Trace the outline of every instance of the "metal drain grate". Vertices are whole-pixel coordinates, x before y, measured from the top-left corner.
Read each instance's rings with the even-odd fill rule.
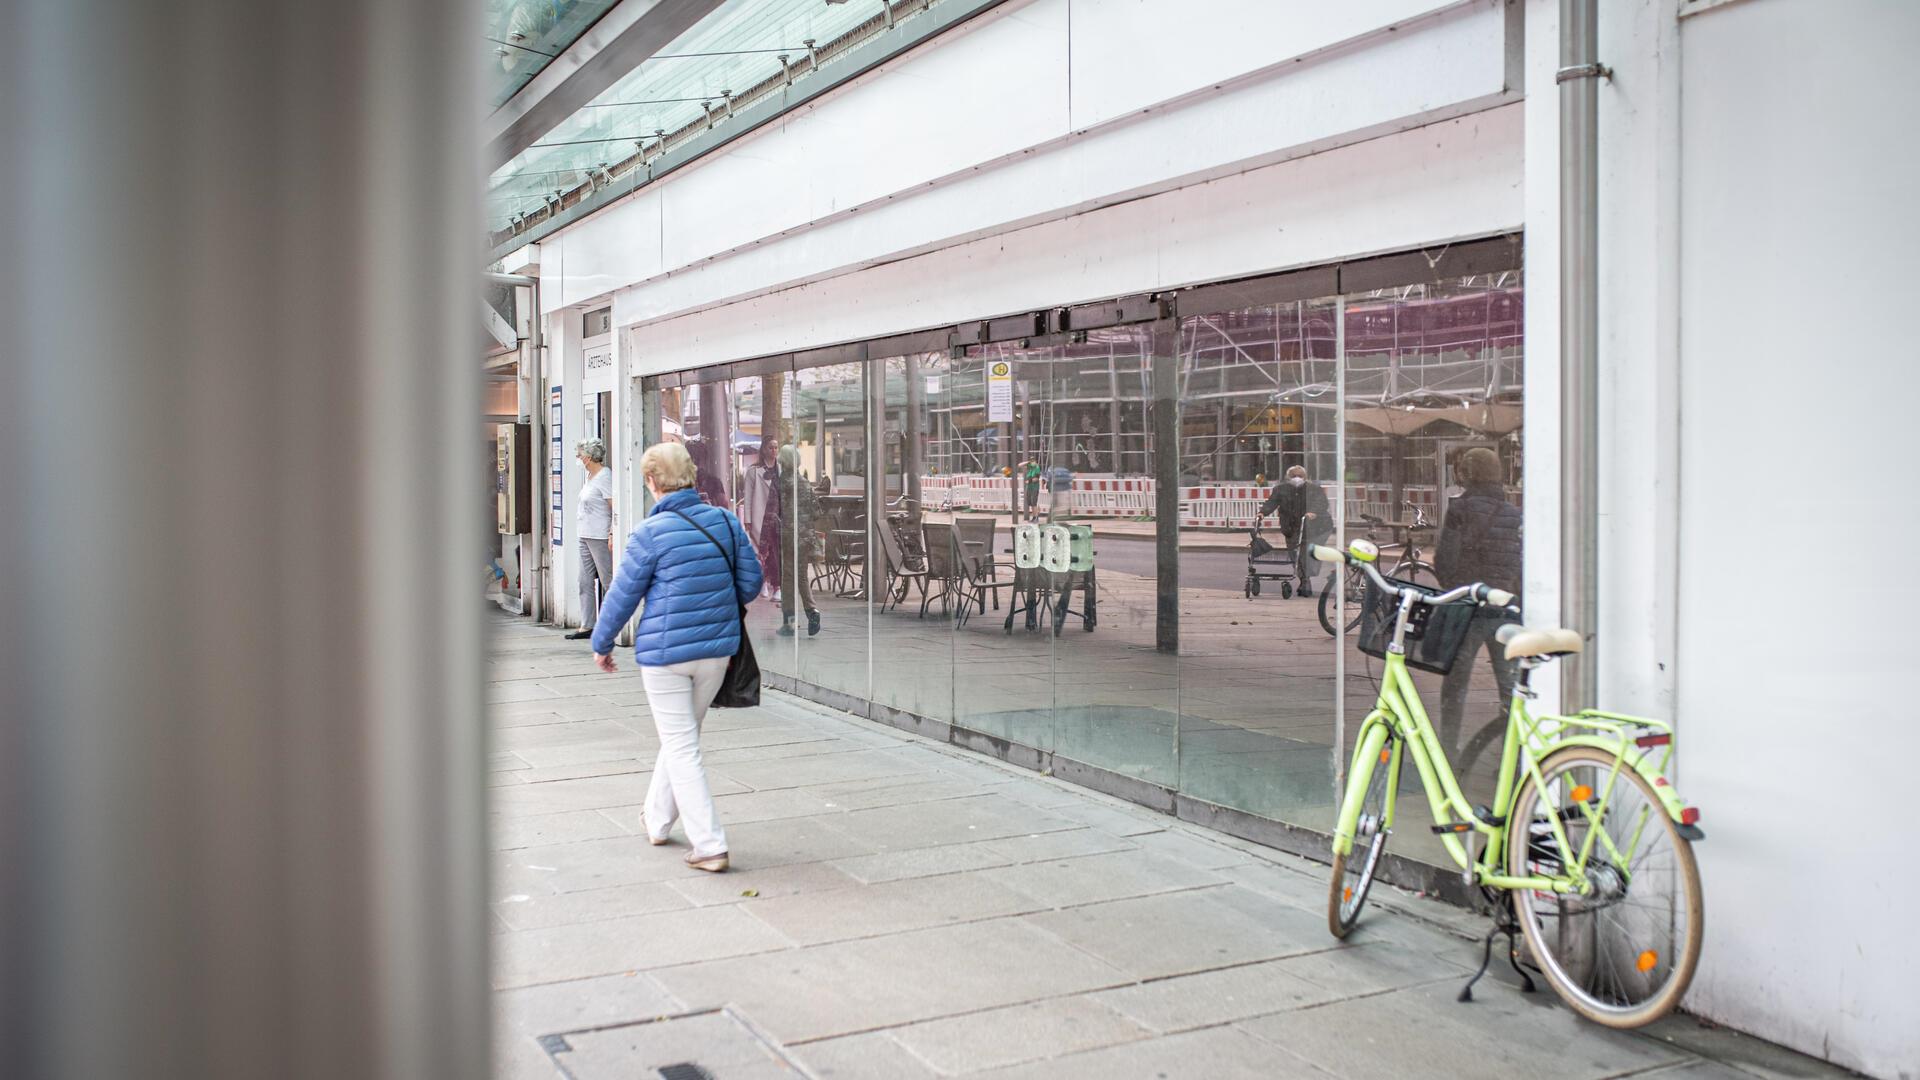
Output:
[[[714,1080],[713,1075],[700,1065],[689,1063],[677,1063],[660,1067],[657,1071],[661,1080]]]

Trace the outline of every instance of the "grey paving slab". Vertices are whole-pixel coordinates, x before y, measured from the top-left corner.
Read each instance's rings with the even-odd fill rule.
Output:
[[[793,1080],[800,1075],[776,1048],[766,1045],[736,1019],[723,1011],[594,1030],[565,1037],[566,1048],[552,1055],[575,1080],[624,1080],[644,1076],[658,1076],[660,1068],[676,1064],[697,1064],[714,1077],[729,1080]]]
[[[664,883],[645,883],[547,895],[507,897],[494,905],[494,910],[511,930],[525,930],[586,923],[693,906],[683,895]]]
[[[780,898],[849,888],[857,884],[858,880],[828,863],[809,862],[766,867],[736,864],[724,875],[700,874],[675,878],[663,883],[695,906],[737,903],[751,905]]]
[[[1279,961],[1278,967],[1290,975],[1322,988],[1339,998],[1354,997],[1438,982],[1458,990],[1477,964],[1477,953],[1469,953],[1473,943],[1459,941],[1458,962],[1434,952],[1411,949],[1385,941],[1336,943],[1329,941],[1331,948]]]
[[[646,973],[634,972],[500,991],[495,994],[495,1025],[499,1031],[529,1036],[580,1030],[613,1024],[633,1022],[683,1012],[685,1007]]]
[[[974,781],[962,779],[933,779],[892,777],[873,780],[811,786],[800,790],[822,798],[836,808],[847,810],[871,809],[965,797],[991,791]]]
[[[683,851],[653,847],[642,834],[521,849],[502,853],[502,861],[496,864],[496,875],[504,871],[523,881],[531,880],[546,887],[523,891],[560,893],[660,881],[691,872],[679,861]]]
[[[1160,856],[1134,851],[1045,859],[987,871],[988,876],[1051,907],[1070,907],[1129,897],[1224,884],[1224,879],[1209,871]]]
[[[1329,1075],[1283,1050],[1231,1027],[1221,1027],[1101,1049],[1039,1062],[973,1074],[981,1080],[1119,1080],[1123,1078],[1151,1078],[1157,1080],[1323,1080]],[[1412,1073],[1403,1076],[1433,1076],[1442,1074]]]
[[[876,850],[896,850],[934,846],[1077,828],[1076,821],[1030,808],[991,793],[978,796],[848,812],[834,822],[836,828],[873,845]]]
[[[495,935],[494,977],[495,988],[507,988],[651,969],[783,948],[792,943],[784,936],[736,906],[663,912],[581,924]]]
[[[1020,859],[1000,848],[998,840],[944,845],[934,848],[919,848],[884,852],[835,861],[836,868],[862,883],[875,884],[914,878],[944,875],[1012,864]]]
[[[867,749],[843,754],[815,755],[730,763],[723,766],[710,766],[710,772],[727,777],[755,790],[795,787],[887,777],[915,775],[925,767],[890,749]]]
[[[669,992],[691,1004],[732,1002],[779,1039],[788,1043],[835,1036],[1111,986],[1126,979],[1115,968],[1016,920],[995,920],[842,942],[805,949],[671,968],[655,973]]]
[[[611,818],[595,810],[579,810],[548,814],[526,815],[492,815],[489,834],[492,848],[497,851],[606,838],[625,834],[626,830]]]
[[[872,1032],[811,1042],[790,1048],[790,1054],[811,1069],[820,1080],[933,1080],[941,1075],[924,1061],[907,1050],[885,1032]]]
[[[1335,1000],[1344,995],[1288,973],[1285,959],[1212,970],[1190,975],[1160,979],[1092,995],[1092,999],[1157,1033],[1174,1033]]]
[[[1148,1037],[1150,1031],[1102,1005],[1097,996],[1063,998],[990,1010],[891,1029],[894,1040],[944,1073],[962,1074],[1033,1061],[1041,1061],[1092,1049],[1131,1042]]]
[[[1030,897],[998,883],[981,872],[974,871],[824,892],[809,892],[763,900],[752,905],[753,914],[793,940],[804,945],[879,935],[1039,910],[1042,905]]]
[[[1140,834],[1131,837],[1133,844],[1142,850],[1169,857],[1202,869],[1219,870],[1252,862],[1255,858],[1245,852],[1183,829],[1169,829],[1165,831]]]
[[[1338,1076],[1352,1078],[1423,1075],[1492,1080],[1536,1073],[1548,1062],[1554,1077],[1569,1080],[1615,1076],[1688,1060],[1692,1055],[1587,1022],[1554,1003],[1549,994],[1527,995],[1501,990],[1481,991],[1470,1005],[1454,1002],[1457,987],[1428,985],[1342,1001],[1312,1009],[1285,1012],[1243,1022],[1239,1027]]]
[[[1135,979],[1152,978],[1301,953],[1326,947],[1326,923],[1232,885],[1109,902],[1028,916],[1027,921],[1122,970]]]

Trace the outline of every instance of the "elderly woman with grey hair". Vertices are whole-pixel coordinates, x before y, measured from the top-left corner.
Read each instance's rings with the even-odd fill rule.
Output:
[[[582,629],[568,635],[568,639],[586,639],[591,637],[600,604],[612,579],[610,540],[612,532],[612,472],[605,466],[606,448],[602,439],[590,438],[576,443],[576,454],[587,475],[580,497],[576,528],[579,538],[579,581]]]

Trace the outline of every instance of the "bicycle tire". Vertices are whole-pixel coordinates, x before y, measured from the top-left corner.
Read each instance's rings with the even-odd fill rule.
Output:
[[[1395,741],[1389,737],[1378,753],[1368,759],[1369,770],[1367,791],[1356,826],[1353,846],[1345,857],[1333,857],[1328,898],[1328,925],[1333,936],[1344,940],[1357,924],[1368,893],[1376,876],[1390,833],[1383,823],[1388,778]],[[1356,857],[1360,860],[1357,867],[1351,866]]]
[[[1704,932],[1702,889],[1691,845],[1664,811],[1651,784],[1631,768],[1621,768],[1609,808],[1611,815],[1628,789],[1638,793],[1638,802],[1651,810],[1646,823],[1659,825],[1657,835],[1670,842],[1673,855],[1672,875],[1687,912],[1685,939],[1666,951],[1674,957],[1658,986],[1639,1000],[1623,1003],[1603,1002],[1591,989],[1596,972],[1579,979],[1568,968],[1569,953],[1581,952],[1589,959],[1610,955],[1608,936],[1593,931],[1577,950],[1568,948],[1568,905],[1578,904],[1599,911],[1628,905],[1632,884],[1621,887],[1619,898],[1595,903],[1591,898],[1550,896],[1516,889],[1513,909],[1533,959],[1552,988],[1570,1008],[1593,1022],[1619,1029],[1640,1028],[1671,1012],[1684,995],[1697,968]],[[1521,787],[1509,814],[1507,862],[1511,876],[1533,874],[1528,841],[1541,789],[1530,775]],[[1625,951],[1612,951],[1613,960],[1597,964],[1622,992],[1659,967],[1660,951],[1646,948],[1650,940],[1624,940]],[[1550,787],[1573,768],[1585,765],[1602,778],[1613,768],[1614,755],[1596,748],[1575,746],[1554,751],[1540,764],[1540,774]],[[1557,936],[1549,934],[1535,905],[1547,900],[1559,907]],[[1673,922],[1675,912],[1642,902],[1636,906],[1654,912],[1647,920]],[[1637,863],[1636,875],[1652,883],[1658,880],[1650,866]],[[1626,975],[1617,964],[1631,953],[1636,971]],[[1607,866],[1597,847],[1589,869]],[[1542,851],[1543,861],[1557,861],[1557,851]],[[1570,822],[1569,839],[1576,847],[1581,842],[1572,829]],[[1619,929],[1631,929],[1621,918]]]
[[[1345,629],[1350,633],[1357,628],[1361,619],[1361,603],[1364,598],[1364,580],[1358,572],[1350,572],[1347,576],[1347,600],[1346,605],[1349,615]],[[1331,636],[1339,636],[1334,627],[1335,585],[1335,575],[1329,574],[1319,598],[1318,606],[1319,620],[1324,632]]]
[[[1400,580],[1435,588],[1439,588],[1442,584],[1435,568],[1432,564],[1416,559],[1402,559],[1388,572],[1388,576]]]

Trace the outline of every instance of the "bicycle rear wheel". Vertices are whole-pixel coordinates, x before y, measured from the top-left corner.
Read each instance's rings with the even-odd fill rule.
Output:
[[[1358,765],[1369,770],[1366,793],[1355,829],[1353,844],[1347,856],[1334,856],[1329,892],[1328,909],[1329,929],[1336,938],[1345,938],[1357,924],[1361,910],[1377,872],[1389,834],[1384,821],[1391,761],[1395,745],[1390,738],[1379,752]]]
[[[1551,817],[1560,816],[1573,851],[1578,852],[1591,832],[1599,829],[1585,870],[1595,889],[1588,897],[1516,889],[1513,908],[1533,957],[1556,992],[1577,1012],[1595,1022],[1615,1028],[1638,1028],[1668,1013],[1684,995],[1697,966],[1703,934],[1702,890],[1691,847],[1667,814],[1648,781],[1631,768],[1622,766],[1603,817],[1591,818],[1581,807],[1596,805],[1615,763],[1613,754],[1589,747],[1568,747],[1551,753],[1540,765],[1544,788],[1529,778],[1520,789],[1509,817],[1508,871],[1514,876],[1562,874],[1560,851],[1551,834]]]

